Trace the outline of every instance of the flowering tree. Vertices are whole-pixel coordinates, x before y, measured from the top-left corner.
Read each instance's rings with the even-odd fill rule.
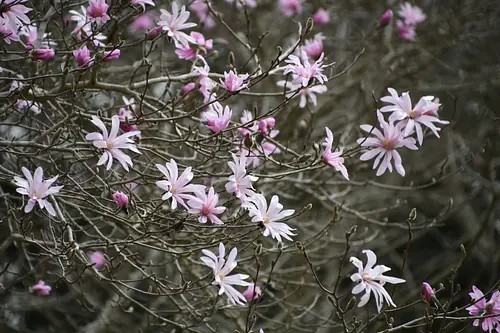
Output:
[[[495,141],[498,131],[491,120],[470,145],[457,117],[458,93],[468,78],[437,83],[435,70],[451,71],[446,61],[454,43],[433,43],[437,30],[441,40],[458,40],[469,32],[457,32],[441,6],[421,7],[406,1],[391,8],[363,1],[351,1],[353,6],[367,7],[360,11],[326,2],[241,0],[207,1],[104,0],[39,2],[22,0],[0,0],[0,42],[4,46],[0,64],[0,210],[2,214],[0,293],[4,298],[2,330],[105,333],[112,332],[393,332],[415,328],[439,333],[469,329],[500,332],[500,280],[474,272],[468,281],[464,272],[489,250],[498,229],[496,222]],[[467,3],[458,17],[468,20],[465,10],[480,10]],[[495,254],[484,267],[497,266]],[[349,21],[364,21],[354,28]],[[454,223],[464,230],[454,232]]]

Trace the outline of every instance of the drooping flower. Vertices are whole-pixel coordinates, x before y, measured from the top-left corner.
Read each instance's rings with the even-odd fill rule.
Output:
[[[358,294],[364,291],[366,292],[361,298],[358,307],[364,306],[369,300],[372,292],[374,295],[378,312],[380,312],[385,301],[389,305],[396,306],[389,294],[384,287],[384,283],[397,284],[406,282],[404,279],[393,277],[384,276],[383,274],[391,270],[390,268],[384,265],[376,265],[377,258],[374,252],[370,250],[364,250],[362,251],[367,257],[367,261],[366,266],[363,267],[362,261],[355,257],[351,257],[350,261],[358,270],[358,272],[351,275],[351,280],[358,283],[352,290],[352,294]]]
[[[483,331],[491,333],[495,328],[495,324],[497,333],[500,327],[500,291],[495,291],[488,302],[482,291],[475,286],[472,287],[472,292],[469,294],[472,300],[473,304],[466,308],[471,316],[478,317],[486,316],[482,319],[475,319],[472,325],[477,327],[480,323]],[[493,315],[498,314],[498,317]]]
[[[401,176],[405,176],[405,170],[403,166],[401,157],[397,150],[399,148],[405,147],[412,150],[417,150],[418,148],[415,144],[415,139],[411,137],[406,137],[403,132],[400,123],[395,125],[393,122],[386,122],[378,109],[377,114],[382,132],[378,129],[370,125],[362,125],[360,126],[362,130],[375,136],[376,137],[361,138],[356,141],[363,147],[370,147],[371,149],[360,156],[361,161],[366,161],[375,158],[373,169],[378,168],[376,175],[379,176],[387,171],[392,172],[393,168],[391,162],[394,158],[394,166],[396,170]]]
[[[224,82],[221,78],[220,80],[221,86],[229,92],[236,92],[240,90],[248,88],[248,82],[244,82],[248,80],[249,74],[246,74],[239,76],[232,71],[232,70],[228,72],[230,73],[224,72]]]
[[[86,46],[82,46],[80,49],[72,51],[73,55],[78,66],[79,67],[83,68],[87,68],[93,65],[93,61],[89,50]]]
[[[36,169],[33,177],[31,173],[26,167],[22,167],[22,171],[25,177],[26,178],[15,176],[13,183],[19,187],[15,190],[20,194],[28,196],[29,199],[24,209],[24,213],[29,213],[37,203],[41,209],[46,209],[49,214],[53,216],[57,215],[51,203],[45,198],[51,195],[58,193],[64,186],[51,186],[57,180],[58,176],[45,180],[43,180],[43,168],[39,167]]]
[[[217,206],[218,202],[218,195],[215,191],[211,186],[207,194],[205,189],[196,191],[195,193],[196,197],[193,197],[188,200],[188,206],[190,207],[187,212],[194,214],[200,214],[199,221],[201,223],[205,223],[209,220],[215,224],[224,224],[222,220],[217,216],[223,213],[227,208],[223,206]]]
[[[285,87],[289,92],[286,93],[287,98],[300,96],[300,100],[299,105],[300,108],[304,108],[307,104],[308,101],[312,103],[315,107],[317,104],[317,98],[316,94],[321,94],[327,91],[328,89],[326,85],[316,85],[309,87],[304,87],[300,84],[294,84],[285,80],[281,80],[277,82],[278,87],[279,86]],[[295,93],[299,88],[300,90],[298,94]]]
[[[223,107],[219,102],[215,101],[208,106],[208,110],[202,113],[201,118],[206,124],[213,133],[218,133],[223,130],[227,128],[232,116],[232,110],[227,104],[224,109]]]
[[[379,19],[379,23],[380,27],[384,27],[388,25],[392,20],[393,18],[393,13],[391,9],[387,9]]]
[[[310,57],[315,59],[316,58],[320,57],[323,52],[323,41],[325,38],[322,33],[318,33],[311,39],[305,40],[304,44],[305,44],[301,49]]]
[[[172,198],[171,209],[175,211],[178,203],[187,209],[189,209],[185,201],[195,197],[191,193],[202,191],[206,188],[202,185],[189,184],[192,179],[193,179],[194,175],[191,167],[187,167],[179,177],[178,167],[175,160],[172,159],[164,165],[156,164],[156,166],[159,170],[165,176],[166,180],[157,181],[156,185],[165,191],[162,197],[162,200],[167,200]]]
[[[36,285],[31,286],[31,291],[37,295],[41,296],[45,296],[49,295],[52,289],[53,288],[49,285],[44,282],[46,281],[40,280],[35,284]]]
[[[323,25],[329,23],[330,19],[329,13],[324,9],[323,8],[319,8],[315,13],[312,18],[315,25]]]
[[[177,46],[179,43],[188,46],[188,42],[195,43],[195,39],[180,30],[191,28],[197,25],[194,23],[186,23],[190,15],[189,11],[185,10],[185,6],[182,6],[179,13],[179,9],[178,4],[174,1],[172,4],[172,13],[171,13],[164,9],[160,9],[161,13],[160,20],[158,23],[159,26],[162,26],[164,31],[167,31],[168,36],[174,41]]]
[[[349,180],[347,169],[344,165],[344,158],[342,157],[343,149],[342,147],[339,152],[332,152],[333,144],[333,134],[329,128],[325,127],[326,132],[327,136],[323,144],[325,148],[323,157],[325,163],[330,165],[335,168],[335,170],[340,172],[346,180]]]
[[[263,234],[265,236],[272,235],[270,236],[280,242],[282,241],[282,237],[292,242],[291,236],[295,236],[292,231],[297,229],[292,228],[287,224],[279,221],[289,216],[293,215],[295,211],[291,209],[283,210],[283,206],[279,202],[279,197],[275,194],[271,199],[269,206],[264,196],[257,193],[248,198],[247,202],[242,205],[242,207],[248,210],[252,222],[262,222],[264,226],[265,230]]]
[[[131,4],[134,5],[140,5],[143,9],[144,12],[145,10],[145,5],[148,5],[155,6],[155,4],[153,0],[131,0]]]
[[[328,81],[327,77],[323,73],[323,61],[324,53],[321,53],[320,57],[315,63],[311,65],[308,58],[306,53],[302,50],[300,58],[292,54],[284,61],[289,64],[283,67],[284,75],[292,73],[293,77],[292,84],[300,84],[305,87],[308,85],[311,79],[315,78],[321,83]]]
[[[134,141],[131,137],[138,135],[139,131],[134,131],[122,134],[123,135],[118,136],[120,121],[117,115],[111,117],[112,123],[111,130],[109,134],[105,125],[100,119],[95,116],[92,116],[92,123],[100,129],[103,133],[94,132],[87,134],[85,138],[89,141],[93,141],[93,145],[98,148],[105,149],[97,164],[98,165],[102,165],[107,162],[107,170],[111,169],[113,162],[113,158],[117,160],[123,167],[127,171],[129,171],[129,166],[133,166],[133,163],[130,157],[120,149],[127,149],[139,154],[141,153],[137,148]]]
[[[124,207],[128,205],[129,200],[128,196],[124,193],[120,191],[117,191],[113,193],[112,196],[116,204],[120,207]]]
[[[242,293],[245,298],[246,298],[247,302],[251,302],[251,301],[259,299],[262,295],[262,291],[260,287],[255,285],[254,283],[250,283],[247,289]]]
[[[100,251],[95,251],[88,254],[91,263],[95,265],[96,270],[100,270],[104,267],[105,263],[105,259],[104,254]]]
[[[433,297],[435,293],[433,289],[427,282],[423,282],[422,285],[423,296],[426,302],[430,304],[431,304],[432,300],[432,296]]]
[[[398,12],[399,16],[403,18],[404,24],[407,25],[414,26],[422,22],[426,19],[426,15],[423,12],[418,6],[413,6],[408,2],[404,2],[406,3],[401,4]]]
[[[220,286],[219,295],[225,294],[228,298],[229,303],[235,305],[237,304],[244,305],[246,298],[238,291],[233,287],[234,285],[241,286],[247,286],[251,283],[245,281],[249,276],[245,274],[237,274],[229,275],[237,265],[236,259],[237,253],[237,248],[233,248],[230,252],[226,262],[225,258],[225,246],[220,242],[218,257],[211,251],[204,249],[202,251],[205,256],[201,257],[202,262],[209,267],[212,268],[215,280],[212,284]]]
[[[292,17],[290,16],[298,15],[302,13],[302,0],[279,0],[279,8],[283,14],[287,17]]]
[[[17,35],[17,29],[25,24],[31,24],[29,17],[25,14],[33,10],[21,4],[28,0],[3,0],[1,3],[2,7],[2,11],[0,14],[0,26],[4,25],[7,31],[13,35]]]
[[[32,56],[34,60],[43,61],[47,61],[52,59],[55,55],[55,51],[52,49],[37,49],[32,51]]]
[[[108,14],[107,13],[108,7],[109,7],[105,0],[89,0],[89,5],[86,12],[87,14],[87,18],[89,18],[91,22],[102,23],[106,23],[110,18]]]
[[[228,193],[233,193],[242,203],[246,202],[248,197],[254,196],[254,189],[252,183],[253,182],[258,180],[258,177],[252,176],[248,174],[246,170],[247,158],[244,154],[240,154],[239,158],[236,154],[231,154],[234,161],[229,161],[228,164],[233,173],[228,179],[228,183],[226,183],[225,188]]]

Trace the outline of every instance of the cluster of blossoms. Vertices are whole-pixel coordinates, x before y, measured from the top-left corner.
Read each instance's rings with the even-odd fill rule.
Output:
[[[500,332],[500,291],[495,291],[492,295],[489,301],[486,300],[486,297],[481,290],[480,290],[475,286],[473,286],[470,295],[472,301],[472,305],[466,308],[471,316],[476,317],[485,317],[483,318],[476,318],[473,323],[473,326],[479,326],[480,324],[483,331],[491,333],[494,329],[496,332]]]
[[[398,11],[398,15],[401,17],[396,22],[396,27],[398,30],[398,34],[399,38],[410,41],[414,41],[416,36],[416,29],[417,25],[423,22],[426,18],[426,16],[421,9],[417,6],[413,6],[408,2],[404,2],[406,3],[401,4]],[[384,14],[380,17],[379,22],[380,26],[383,27],[387,25],[391,22],[393,18],[393,11],[389,9],[384,12]]]

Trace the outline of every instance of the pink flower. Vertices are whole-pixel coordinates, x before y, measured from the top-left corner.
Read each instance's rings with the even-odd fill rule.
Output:
[[[108,7],[106,0],[89,0],[89,6],[87,9],[87,16],[90,20],[92,22],[100,23],[104,23],[111,19],[107,13]]]
[[[113,158],[117,160],[122,165],[126,171],[129,171],[129,165],[133,167],[133,163],[130,157],[120,150],[123,149],[127,149],[139,154],[140,153],[131,137],[135,136],[140,133],[136,131],[129,132],[118,136],[120,121],[117,115],[111,117],[112,123],[111,131],[108,135],[108,130],[102,121],[95,116],[92,116],[92,123],[100,129],[101,129],[102,133],[95,132],[87,134],[85,138],[89,141],[93,141],[93,145],[98,148],[105,150],[96,165],[102,165],[107,162],[107,170],[111,169],[113,162]]]
[[[397,20],[396,22],[396,26],[399,31],[399,35],[398,33],[399,38],[410,41],[412,41],[416,38],[415,26],[407,25],[402,22],[403,21]]]
[[[497,333],[500,323],[500,291],[495,291],[488,302],[482,291],[475,286],[472,287],[473,292],[469,293],[473,303],[472,305],[466,308],[471,316],[478,317],[487,316],[486,318],[480,319],[475,319],[472,325],[477,327],[481,322],[481,327],[483,331],[487,331],[491,333],[495,328],[497,324],[496,329]],[[499,314],[499,316],[491,316],[491,315]]]
[[[222,105],[219,102],[215,101],[208,106],[208,110],[202,113],[201,117],[202,121],[206,123],[206,124],[213,133],[218,133],[223,130],[227,128],[232,116],[232,111],[229,106],[226,105],[224,110]]]
[[[193,60],[197,58],[197,54],[196,49],[192,46],[187,46],[180,44],[176,47],[178,47],[175,51],[175,52],[179,57],[180,59],[189,60]]]
[[[148,5],[155,6],[153,0],[131,0],[131,4],[134,5],[140,5],[143,9],[143,11],[145,11],[145,7],[146,3]]]
[[[282,241],[282,237],[292,242],[291,236],[295,236],[292,231],[295,230],[285,223],[279,221],[289,216],[293,215],[295,211],[291,209],[283,210],[282,212],[283,207],[279,202],[279,197],[275,194],[271,199],[269,206],[264,196],[261,194],[256,193],[251,197],[249,197],[247,202],[242,205],[242,207],[248,210],[252,222],[262,222],[265,229],[263,236],[270,236],[280,242]]]
[[[232,70],[228,72],[230,73],[224,72],[224,81],[220,80],[221,86],[229,92],[236,92],[243,89],[248,88],[248,83],[245,83],[246,79],[247,81],[249,76],[247,73],[241,76],[236,75]]]
[[[189,208],[184,201],[195,197],[189,193],[204,191],[205,187],[202,185],[189,184],[194,175],[191,171],[191,167],[186,168],[179,177],[179,173],[177,164],[175,160],[171,159],[166,165],[156,164],[156,166],[159,170],[165,176],[166,180],[157,181],[156,185],[165,191],[162,197],[162,201],[172,198],[171,210],[176,210],[178,202],[187,209]]]
[[[247,174],[246,168],[247,160],[246,156],[241,153],[239,157],[234,154],[231,154],[233,158],[234,162],[230,161],[229,160],[228,165],[233,173],[228,179],[228,183],[226,183],[225,188],[228,193],[233,193],[242,203],[246,202],[247,198],[252,196],[255,194],[252,182],[257,181],[259,177],[252,176]]]
[[[435,294],[433,289],[427,282],[423,282],[422,285],[422,289],[424,298],[427,303],[431,304],[432,300],[432,298],[434,295]]]
[[[115,202],[118,206],[123,208],[124,207],[128,205],[129,199],[127,195],[122,192],[118,191],[117,191],[113,193],[112,196]]]
[[[289,17],[303,13],[302,12],[302,0],[279,0],[279,8],[283,14],[287,17]]]
[[[144,15],[137,16],[134,20],[130,25],[129,27],[129,31],[133,33],[138,32],[142,30],[146,30],[150,29],[154,27],[154,23],[152,19],[149,14],[142,14]]]
[[[316,85],[309,87],[304,87],[300,84],[293,84],[285,80],[281,80],[277,82],[278,87],[279,86],[285,87],[289,92],[286,94],[287,98],[300,96],[300,100],[299,105],[300,108],[304,108],[307,104],[308,99],[315,107],[317,104],[317,99],[316,94],[321,94],[327,91],[327,86],[323,85]],[[295,93],[299,88],[300,90],[298,94]]]
[[[264,137],[270,136],[269,135],[270,133],[273,128],[274,128],[275,124],[275,119],[273,118],[267,118],[259,121],[259,128]]]
[[[204,256],[200,258],[202,262],[213,270],[214,278],[213,285],[217,285],[220,287],[218,295],[226,294],[228,298],[229,303],[234,305],[238,304],[243,306],[246,298],[232,286],[234,285],[241,286],[247,286],[250,284],[244,280],[250,276],[243,274],[237,274],[229,275],[237,265],[236,259],[237,253],[237,248],[233,248],[230,252],[226,262],[225,257],[225,247],[223,243],[220,243],[218,257],[212,252],[206,249],[202,250]]]
[[[393,16],[393,13],[391,9],[387,9],[379,19],[379,23],[380,27],[384,27],[388,25],[392,20]]]
[[[397,171],[401,176],[405,176],[405,170],[403,166],[401,157],[397,151],[398,148],[405,147],[412,150],[417,150],[418,148],[415,144],[415,138],[405,136],[399,123],[395,125],[391,120],[388,124],[384,119],[381,112],[377,109],[377,114],[382,132],[380,130],[369,125],[362,125],[360,126],[362,130],[375,136],[376,137],[361,138],[356,141],[363,147],[371,147],[372,149],[364,153],[360,158],[363,162],[375,158],[373,169],[379,167],[376,174],[378,177],[387,171],[392,172],[393,168],[391,162],[394,158],[394,165]]]
[[[325,9],[321,8],[319,8],[313,16],[312,18],[315,25],[323,25],[329,23],[330,19],[329,14]]]
[[[162,26],[158,26],[147,32],[146,39],[149,40],[153,40],[159,36],[161,32],[162,30],[163,32],[163,28]]]
[[[216,26],[216,23],[212,16],[211,16],[208,5],[202,0],[195,0],[191,3],[190,7],[195,13],[200,21],[200,23],[203,23],[204,27],[209,30]]]
[[[90,52],[86,46],[84,46],[79,49],[72,52],[78,67],[85,68],[89,67],[93,65],[93,61],[91,57]]]
[[[56,213],[51,203],[44,198],[57,193],[65,186],[51,186],[57,180],[58,176],[45,180],[43,180],[43,174],[44,172],[42,167],[38,167],[35,171],[33,177],[31,173],[26,167],[22,167],[22,171],[25,177],[26,178],[15,176],[13,183],[19,187],[15,191],[30,198],[29,199],[24,209],[25,214],[31,212],[35,205],[38,204],[41,209],[46,209],[49,214],[56,217]]]
[[[183,5],[180,12],[177,4],[174,0],[172,3],[172,14],[164,9],[160,9],[161,13],[162,13],[160,17],[161,21],[158,22],[158,25],[163,27],[163,31],[167,31],[168,36],[173,39],[176,45],[181,44],[188,46],[188,42],[195,43],[195,39],[180,30],[188,29],[197,25],[194,23],[186,23],[190,15]]]
[[[49,295],[52,289],[50,285],[46,284],[45,281],[41,280],[39,280],[36,284],[31,287],[31,291],[40,296],[45,296]]]
[[[251,302],[251,301],[259,299],[262,295],[262,291],[260,287],[255,285],[254,283],[250,283],[250,284],[246,290],[241,294],[246,298],[247,302]]]
[[[215,191],[213,187],[210,187],[208,194],[208,196],[205,189],[201,190],[195,192],[196,197],[190,198],[188,201],[188,206],[190,207],[187,212],[194,214],[200,214],[199,221],[201,223],[206,223],[208,219],[215,224],[225,224],[216,215],[222,214],[227,208],[223,206],[217,206],[218,202],[218,195]]]
[[[110,62],[119,58],[121,54],[120,50],[118,49],[117,49],[110,51],[106,51],[104,52],[103,61],[106,62]]]
[[[9,25],[8,27],[5,23],[1,23],[0,21],[0,34],[1,40],[6,42],[7,44],[11,44],[11,41],[16,41],[14,42],[20,41],[20,39],[18,35],[17,36],[16,31],[14,31],[10,30]]]
[[[323,42],[322,42],[325,38],[322,33],[318,33],[311,39],[309,39],[304,42],[306,44],[300,49],[303,50],[309,57],[313,58],[317,58],[320,57],[323,52]]]
[[[414,26],[422,22],[426,19],[426,16],[420,8],[416,6],[412,6],[409,2],[405,2],[404,4],[401,4],[398,12],[399,16],[403,18],[404,22],[405,25],[409,25]]]
[[[311,79],[316,78],[321,84],[328,80],[326,76],[322,74],[323,70],[323,61],[324,53],[322,53],[319,59],[312,65],[311,65],[305,52],[301,51],[301,58],[291,54],[285,62],[289,64],[283,67],[284,75],[292,73],[293,77],[292,84],[301,84],[304,88],[308,85]]]
[[[20,4],[28,0],[3,0],[1,3],[2,11],[0,15],[0,26],[5,25],[5,30],[16,36],[17,34],[18,27],[20,27],[24,24],[31,24],[29,17],[25,14],[33,10],[32,9]]]
[[[55,51],[52,49],[37,49],[32,52],[32,56],[34,60],[45,61],[51,60],[55,55]]]
[[[254,8],[258,5],[257,4],[255,0],[225,0],[226,3],[233,4],[235,1],[236,3],[236,8],[241,9],[243,6],[243,4],[248,7],[250,8]]]
[[[193,82],[186,84],[182,89],[182,93],[181,91],[182,96],[184,96],[188,94],[190,92],[196,88],[196,84]]]
[[[29,50],[33,49],[38,39],[38,30],[36,26],[31,25],[27,25],[22,27],[20,31],[19,36],[25,36],[26,40],[26,45],[24,49]],[[58,44],[48,38],[51,33],[44,33],[43,38],[40,44],[42,48],[46,49],[47,48],[54,48]]]
[[[325,127],[326,132],[328,136],[323,144],[325,148],[324,153],[324,162],[330,165],[335,168],[335,170],[340,172],[346,180],[349,180],[348,172],[344,164],[344,158],[341,156],[343,152],[343,148],[341,148],[339,152],[332,152],[333,140],[333,134],[329,128]]]
[[[434,123],[445,124],[449,124],[448,121],[441,120],[431,114],[439,108],[440,104],[433,102],[434,96],[425,96],[421,98],[417,104],[413,108],[409,93],[406,92],[399,96],[396,90],[392,88],[387,88],[391,96],[386,96],[381,98],[381,101],[392,104],[379,109],[382,112],[392,112],[389,118],[389,121],[401,121],[397,124],[404,127],[404,135],[407,136],[412,134],[415,129],[419,145],[422,145],[423,139],[423,132],[422,125],[423,125],[430,129],[436,137],[440,138],[438,133],[441,129],[435,126]]]
[[[201,56],[202,57],[205,55],[207,50],[211,50],[213,46],[213,40],[205,40],[204,36],[200,33],[196,32],[191,32],[190,35],[194,40],[195,46],[177,45],[177,50],[174,52],[178,55],[180,59],[190,60],[194,60]]]
[[[246,125],[246,127],[239,127],[238,130],[242,136],[251,136],[254,132],[255,134],[259,130],[259,126],[257,122],[255,121],[251,112],[247,110],[244,110],[240,120],[241,125]],[[249,123],[251,126],[247,129]]]
[[[95,265],[96,270],[101,270],[105,265],[105,258],[103,253],[99,251],[94,251],[96,252],[91,252],[89,255],[90,262]]]

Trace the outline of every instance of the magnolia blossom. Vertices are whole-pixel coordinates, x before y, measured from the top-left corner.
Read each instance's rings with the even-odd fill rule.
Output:
[[[269,136],[271,132],[275,125],[275,119],[271,117],[270,118],[262,119],[258,122],[259,129],[263,136],[265,137]]]
[[[426,16],[420,8],[416,6],[412,6],[409,2],[406,2],[402,4],[401,3],[398,13],[400,17],[404,20],[404,24],[414,26],[422,22],[426,19]]]
[[[257,5],[256,1],[254,0],[225,0],[225,2],[231,4],[235,2],[236,2],[236,7],[239,9],[243,7],[243,5],[244,5],[251,8],[255,8]]]
[[[77,24],[72,33],[82,40],[90,40],[95,47],[100,47],[104,46],[104,41],[108,38],[101,33],[94,33],[92,30],[91,20],[88,16],[87,10],[84,6],[80,6],[81,12],[74,10],[70,10],[69,12],[71,15],[70,20],[76,22]]]
[[[185,169],[179,177],[179,173],[177,164],[175,160],[172,159],[164,165],[156,164],[156,166],[159,170],[165,176],[166,180],[157,181],[156,185],[165,191],[162,197],[162,200],[167,200],[172,198],[171,209],[176,210],[178,202],[187,209],[189,209],[184,200],[193,199],[193,195],[188,193],[203,191],[205,187],[202,185],[188,184],[193,179],[194,175],[191,167]]]
[[[103,61],[106,62],[110,62],[119,58],[121,54],[121,51],[118,49],[114,49],[116,50],[108,51],[104,51],[103,57]]]
[[[49,295],[52,289],[53,288],[49,285],[44,282],[46,281],[40,280],[35,284],[36,285],[31,286],[31,291],[36,294],[40,296],[45,296]]]
[[[374,295],[379,314],[384,302],[384,301],[393,306],[396,307],[392,299],[389,294],[384,288],[385,283],[397,284],[407,282],[403,279],[392,277],[382,275],[392,269],[384,265],[377,265],[375,266],[377,258],[374,252],[370,250],[364,250],[362,251],[367,257],[367,262],[365,267],[363,267],[363,263],[356,257],[351,257],[350,261],[359,271],[350,276],[351,280],[358,283],[352,290],[352,294],[358,294],[364,291],[366,292],[361,298],[358,307],[363,307],[369,300],[372,292]]]
[[[134,5],[140,5],[143,9],[144,12],[145,10],[145,5],[148,5],[155,6],[155,4],[153,0],[131,0],[131,4]]]
[[[410,41],[414,41],[416,36],[415,26],[408,25],[404,24],[401,20],[397,20],[396,23],[396,27],[398,28],[399,32],[398,36],[402,39]]]
[[[232,116],[232,111],[229,106],[225,105],[225,109],[219,102],[215,101],[208,106],[208,110],[202,113],[201,118],[206,124],[213,133],[218,133],[223,130],[227,128]]]
[[[25,49],[30,50],[34,48],[37,42],[38,38],[38,30],[36,26],[32,25],[28,25],[21,27],[19,34],[19,36],[24,36],[26,40],[26,44]],[[57,43],[49,39],[50,33],[43,33],[43,39],[40,44],[41,48],[52,48],[58,45]]]
[[[227,208],[223,206],[217,206],[218,202],[218,195],[215,191],[213,187],[210,187],[208,194],[207,194],[205,189],[196,191],[195,193],[196,197],[189,198],[188,205],[190,207],[187,212],[194,214],[200,214],[199,221],[201,223],[206,223],[208,219],[215,224],[225,224],[216,215],[222,214]]]
[[[117,191],[113,193],[112,196],[116,204],[120,207],[124,207],[128,205],[129,200],[128,196],[124,193],[120,191]]]
[[[36,169],[33,177],[31,173],[26,167],[22,167],[22,171],[25,177],[26,178],[15,176],[13,183],[19,187],[15,190],[20,194],[28,196],[29,199],[24,209],[24,213],[29,213],[37,203],[41,209],[46,209],[49,214],[56,217],[56,213],[51,203],[44,198],[57,193],[65,186],[51,186],[57,180],[58,176],[45,180],[43,180],[43,168],[39,167]]]
[[[432,297],[434,297],[435,293],[433,289],[427,282],[423,282],[422,285],[423,296],[426,302],[430,304],[432,300]]]
[[[199,75],[198,84],[198,88],[200,92],[204,97],[204,103],[208,102],[212,97],[212,91],[218,84],[209,77],[210,68],[202,56],[198,56],[198,59],[203,63],[204,67],[198,66],[193,66],[193,74]]]
[[[127,149],[139,154],[140,153],[131,137],[138,135],[139,131],[134,131],[122,134],[123,135],[118,136],[120,121],[117,115],[111,117],[112,123],[111,130],[109,134],[105,125],[100,119],[95,116],[92,116],[92,123],[100,129],[102,133],[95,132],[87,134],[85,138],[89,141],[93,141],[93,145],[98,148],[104,149],[104,153],[100,158],[97,165],[102,165],[107,162],[107,170],[111,169],[113,162],[113,158],[117,160],[122,165],[126,171],[129,171],[129,165],[133,167],[133,163],[130,157],[120,149]]]
[[[32,56],[34,60],[43,61],[47,61],[52,59],[55,55],[55,51],[52,49],[37,49],[32,51]]]
[[[168,36],[173,39],[176,45],[181,44],[188,46],[188,42],[195,43],[195,39],[180,30],[188,29],[197,25],[194,23],[186,23],[190,15],[189,11],[185,10],[185,6],[182,6],[179,13],[179,9],[178,4],[174,1],[172,4],[172,13],[171,13],[164,9],[160,9],[161,13],[162,13],[160,17],[161,21],[158,22],[158,25],[163,27],[163,31],[167,31]]]
[[[2,0],[1,3],[2,11],[0,15],[0,26],[4,25],[7,32],[17,36],[17,29],[25,24],[31,24],[29,17],[25,14],[33,10],[21,4],[28,0]]]
[[[315,25],[321,25],[329,23],[330,19],[329,14],[325,9],[321,8],[319,8],[315,13],[312,18]]]
[[[234,161],[229,161],[228,164],[234,175],[229,176],[228,181],[225,186],[227,193],[234,193],[235,196],[240,199],[242,203],[246,202],[248,197],[250,197],[255,194],[252,182],[257,181],[259,177],[248,175],[246,170],[247,158],[243,153],[239,157],[234,154],[231,154]]]
[[[321,94],[327,91],[328,89],[326,85],[316,85],[309,87],[304,87],[300,84],[294,84],[285,80],[279,80],[276,85],[284,87],[289,91],[286,95],[287,98],[293,97],[300,96],[300,100],[299,105],[300,108],[304,108],[307,104],[309,100],[315,107],[317,104],[317,98],[316,94]],[[300,90],[297,95],[296,92],[299,88]]]
[[[303,13],[302,12],[302,0],[279,0],[279,8],[283,14],[287,17],[289,17]]]
[[[29,110],[36,114],[40,114],[42,110],[42,107],[40,103],[32,101],[24,100],[18,100],[14,106],[20,110]]]
[[[100,23],[104,23],[111,19],[107,13],[107,11],[109,6],[107,5],[106,0],[89,0],[89,7],[87,7],[87,16],[90,20],[92,22]]]
[[[92,252],[89,254],[88,255],[91,263],[95,265],[95,267],[97,270],[101,270],[105,265],[105,258],[103,253],[99,251],[94,251],[96,252]]]
[[[20,37],[15,33],[17,32],[12,32],[8,26],[3,23],[0,22],[0,33],[2,40],[3,42],[4,40],[7,44],[11,44],[12,41],[16,42],[20,41]]]
[[[247,289],[242,293],[245,298],[246,298],[247,302],[251,302],[251,301],[259,299],[262,295],[262,291],[260,287],[255,285],[254,283],[250,283]]]
[[[387,9],[379,19],[379,25],[382,27],[386,26],[391,22],[393,17],[393,13],[391,9]]]
[[[249,197],[247,202],[241,206],[249,211],[249,215],[252,219],[251,222],[262,222],[264,226],[265,230],[263,234],[265,236],[271,235],[272,237],[280,242],[282,241],[282,237],[292,242],[291,236],[295,236],[292,231],[297,229],[292,228],[287,224],[279,221],[287,217],[292,215],[295,211],[291,209],[283,210],[283,206],[279,202],[279,197],[275,194],[271,199],[269,207],[265,198],[262,194],[255,194],[251,197]]]
[[[133,124],[129,124],[128,122],[133,120],[136,118],[135,117],[130,109],[121,107],[119,110],[118,116],[120,121],[120,128],[123,132],[127,133],[128,132],[134,131],[139,132],[135,135],[138,137],[141,137],[141,133],[142,132],[137,129],[137,125]]]
[[[195,0],[190,4],[190,9],[195,13],[199,20],[203,24],[206,29],[211,29],[216,26],[216,23],[214,19],[211,15],[208,5],[203,1],[205,0]]]
[[[73,55],[78,66],[78,67],[85,68],[89,67],[93,65],[93,61],[89,50],[86,46],[82,46],[80,49],[72,51]]]
[[[481,322],[481,327],[483,331],[487,331],[491,333],[495,328],[496,324],[496,331],[499,332],[500,326],[500,293],[498,290],[493,293],[489,301],[487,301],[485,296],[482,291],[475,286],[472,287],[472,292],[469,294],[472,300],[473,304],[466,308],[471,316],[478,317],[486,316],[482,319],[475,319],[472,325],[477,327]],[[493,315],[498,314],[498,317]]]
[[[394,158],[394,166],[399,174],[404,177],[405,173],[405,170],[403,166],[401,157],[396,149],[403,147],[413,150],[417,150],[418,148],[415,144],[415,139],[411,137],[406,137],[403,132],[400,123],[394,125],[394,123],[390,121],[389,123],[385,121],[380,111],[378,109],[377,114],[382,132],[378,129],[370,125],[362,125],[360,126],[362,130],[375,136],[376,137],[361,138],[356,141],[363,147],[369,147],[373,148],[359,157],[363,162],[375,158],[373,169],[379,167],[376,174],[378,177],[387,171],[392,172],[393,168],[391,162]]]
[[[339,152],[332,152],[333,140],[333,134],[329,128],[325,127],[326,132],[328,136],[323,144],[325,148],[324,155],[324,162],[334,167],[336,171],[340,172],[346,180],[349,180],[348,172],[344,164],[344,158],[341,156],[343,152],[343,148],[341,148]]]
[[[392,112],[389,118],[389,121],[400,121],[402,127],[404,125],[404,135],[407,136],[413,133],[414,129],[416,132],[419,145],[422,145],[423,139],[423,132],[422,125],[426,126],[433,132],[435,136],[439,138],[439,134],[438,133],[441,129],[435,126],[434,123],[449,124],[448,121],[441,120],[434,116],[434,112],[438,109],[441,104],[434,102],[434,96],[425,96],[421,98],[417,104],[413,108],[409,93],[406,92],[399,96],[396,90],[392,88],[387,88],[391,96],[386,96],[381,98],[381,101],[391,104],[380,109],[381,112]]]
[[[198,58],[198,56],[204,56],[207,50],[211,50],[213,46],[213,40],[205,40],[204,36],[200,33],[194,31],[189,34],[195,41],[195,46],[187,46],[181,44],[177,45],[177,49],[175,52],[179,57],[181,59],[190,60],[194,60]]]
[[[204,256],[200,258],[203,263],[209,267],[212,268],[215,280],[212,284],[220,287],[219,292],[219,296],[225,293],[228,298],[229,303],[235,305],[237,304],[244,305],[246,299],[242,294],[233,287],[233,285],[242,286],[247,286],[251,283],[245,281],[249,276],[245,274],[237,274],[229,275],[237,265],[236,259],[237,253],[237,248],[233,248],[230,252],[226,262],[225,258],[225,246],[220,242],[218,257],[212,252],[206,249],[202,250]]]
[[[311,65],[306,54],[302,49],[300,58],[294,55],[289,55],[288,59],[284,61],[289,64],[283,67],[284,75],[292,73],[293,77],[292,84],[300,84],[305,87],[308,85],[311,79],[315,78],[321,83],[328,81],[327,77],[322,73],[324,69],[323,62],[324,53],[321,53],[320,57],[315,63]]]
[[[228,72],[230,73],[224,72],[224,82],[221,78],[220,80],[221,86],[229,92],[236,92],[243,89],[248,88],[248,82],[246,83],[244,82],[248,80],[249,74],[246,74],[239,76],[232,71],[232,70]]]
[[[317,58],[320,57],[323,52],[323,41],[325,38],[322,33],[318,33],[311,39],[309,39],[304,42],[306,44],[300,49],[303,50],[309,57],[313,58]]]

